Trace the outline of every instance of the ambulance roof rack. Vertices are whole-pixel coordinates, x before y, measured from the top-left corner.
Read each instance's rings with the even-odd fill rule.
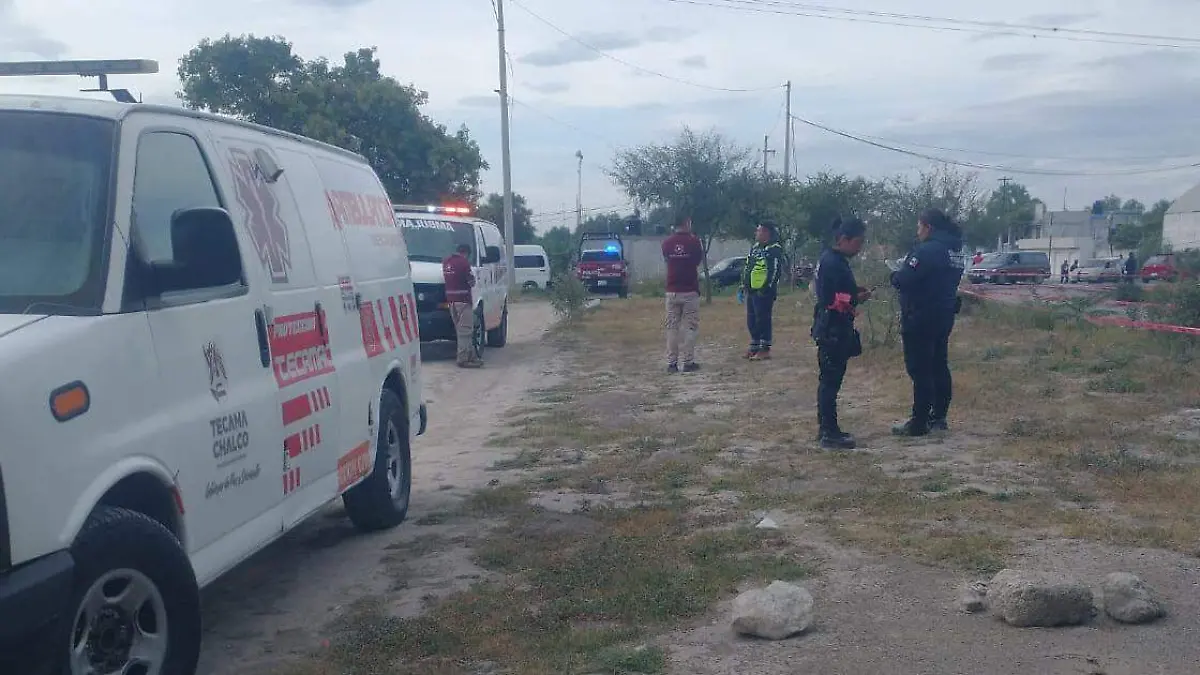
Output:
[[[19,62],[0,62],[0,76],[8,76],[19,77],[77,75],[83,77],[97,77],[99,81],[98,88],[81,90],[85,92],[108,92],[120,103],[139,103],[127,89],[108,89],[108,75],[135,74],[154,74],[159,72],[158,61],[143,59],[127,59],[122,60],[33,61]]]

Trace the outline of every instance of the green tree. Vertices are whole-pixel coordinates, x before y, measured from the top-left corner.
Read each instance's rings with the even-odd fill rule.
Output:
[[[907,248],[915,239],[917,220],[921,211],[927,208],[938,208],[963,228],[968,241],[992,236],[979,226],[980,214],[985,212],[985,201],[976,173],[958,171],[951,167],[939,165],[919,173],[915,182],[895,177],[887,183],[881,221],[874,235],[877,241],[901,249]]]
[[[529,244],[534,243],[537,237],[532,221],[533,211],[528,206],[524,196],[514,192],[512,199],[513,207],[513,226],[514,244]],[[497,225],[503,230],[504,225],[503,210],[503,195],[492,193],[478,204],[476,210],[476,215]]]
[[[575,249],[573,236],[571,230],[564,226],[556,226],[551,228],[538,238],[538,242],[546,251],[550,259],[552,277],[557,277],[567,272]]]
[[[1144,214],[1146,211],[1146,207],[1143,203],[1136,199],[1128,199],[1121,206],[1121,210],[1140,214]]]
[[[374,47],[346,53],[341,64],[333,65],[323,59],[305,61],[293,52],[292,44],[281,37],[225,36],[217,40],[204,39],[179,61],[178,73],[182,86],[177,95],[188,108],[222,114],[314,138],[363,154],[378,174],[393,201],[419,203],[456,199],[473,202],[479,198],[480,172],[488,167],[465,126],[453,133],[420,112],[428,97],[427,93],[382,75]]]
[[[989,194],[981,212],[977,214],[967,232],[969,241],[978,246],[993,244],[999,238],[1007,241],[1010,233],[1016,239],[1032,236],[1033,223],[1038,200],[1032,197],[1026,187],[1021,183],[1009,182],[1003,184]]]
[[[621,151],[616,154],[609,175],[632,198],[641,204],[653,207],[670,207],[676,218],[691,218],[694,231],[700,238],[706,254],[717,236],[744,228],[752,202],[762,195],[748,189],[755,184],[751,177],[752,163],[750,150],[736,145],[714,131],[697,133],[686,127],[673,141],[663,144],[652,144]],[[705,295],[711,303],[711,288]]]

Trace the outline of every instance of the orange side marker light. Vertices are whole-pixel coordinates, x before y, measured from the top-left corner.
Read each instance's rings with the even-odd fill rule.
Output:
[[[49,403],[52,414],[57,421],[66,422],[86,413],[90,408],[90,394],[85,384],[81,381],[74,381],[57,388],[50,394]]]

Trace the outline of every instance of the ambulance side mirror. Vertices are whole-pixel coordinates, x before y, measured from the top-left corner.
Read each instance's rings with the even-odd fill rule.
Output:
[[[233,285],[243,282],[242,263],[234,225],[228,212],[221,208],[201,207],[175,211],[171,220],[172,261],[153,264],[154,290],[160,295],[166,292],[196,290]]]
[[[492,264],[500,262],[502,256],[500,247],[492,246],[486,246],[482,264]]]

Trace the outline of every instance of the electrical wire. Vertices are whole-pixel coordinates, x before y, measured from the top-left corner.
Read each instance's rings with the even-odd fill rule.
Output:
[[[794,120],[806,125],[849,140],[881,149],[938,163],[977,169],[1029,175],[1038,175],[1078,177],[1089,176],[1121,176],[1154,174],[1199,168],[1200,162],[1166,167],[1107,172],[1073,171],[1046,169],[1019,168],[1002,165],[951,159],[919,152],[876,141],[797,116],[793,115]]]
[[[576,209],[568,209],[564,210],[547,212],[537,212],[532,215],[530,219],[534,219],[576,214]],[[614,212],[619,209],[628,209],[631,203],[622,204],[599,207],[582,208],[582,213],[588,213],[602,211]]]
[[[1035,31],[1082,35],[1176,42],[1191,42],[1200,44],[1200,37],[1137,33],[1051,26],[997,21],[987,21],[879,11],[847,8],[837,6],[799,2],[792,0],[722,0],[726,2],[794,7],[805,10],[853,15],[858,15],[954,24],[959,24],[990,28],[1031,30]]]
[[[671,3],[754,13],[812,18],[960,33],[1035,38],[1106,44],[1187,50],[1200,49],[1200,38],[1179,37],[1177,42],[1151,41],[1132,39],[1142,34],[1122,34],[1114,32],[1095,31],[1096,37],[1089,37],[1085,34],[1065,34],[1068,29],[1027,26],[997,22],[984,22],[895,14],[898,18],[871,18],[875,16],[885,17],[892,13],[853,10],[815,9],[805,11],[804,6],[767,0],[664,0]],[[1131,39],[1117,39],[1100,37],[1101,35],[1128,35]],[[842,15],[834,12],[859,12],[868,16]],[[930,25],[930,22],[947,22],[954,25]],[[994,29],[976,24],[994,23]]]
[[[510,95],[509,100],[520,106],[530,110],[543,117],[575,132],[588,136],[605,144],[615,151],[619,151],[622,147],[605,137],[584,129],[550,114],[534,106],[515,98]]]
[[[669,75],[643,67],[609,53],[579,38],[540,15],[516,0],[508,0],[513,4],[534,18],[570,40],[603,57],[611,60],[639,72],[696,88],[729,93],[753,93],[784,88],[783,84],[766,87],[754,88],[730,88],[707,85]]]

